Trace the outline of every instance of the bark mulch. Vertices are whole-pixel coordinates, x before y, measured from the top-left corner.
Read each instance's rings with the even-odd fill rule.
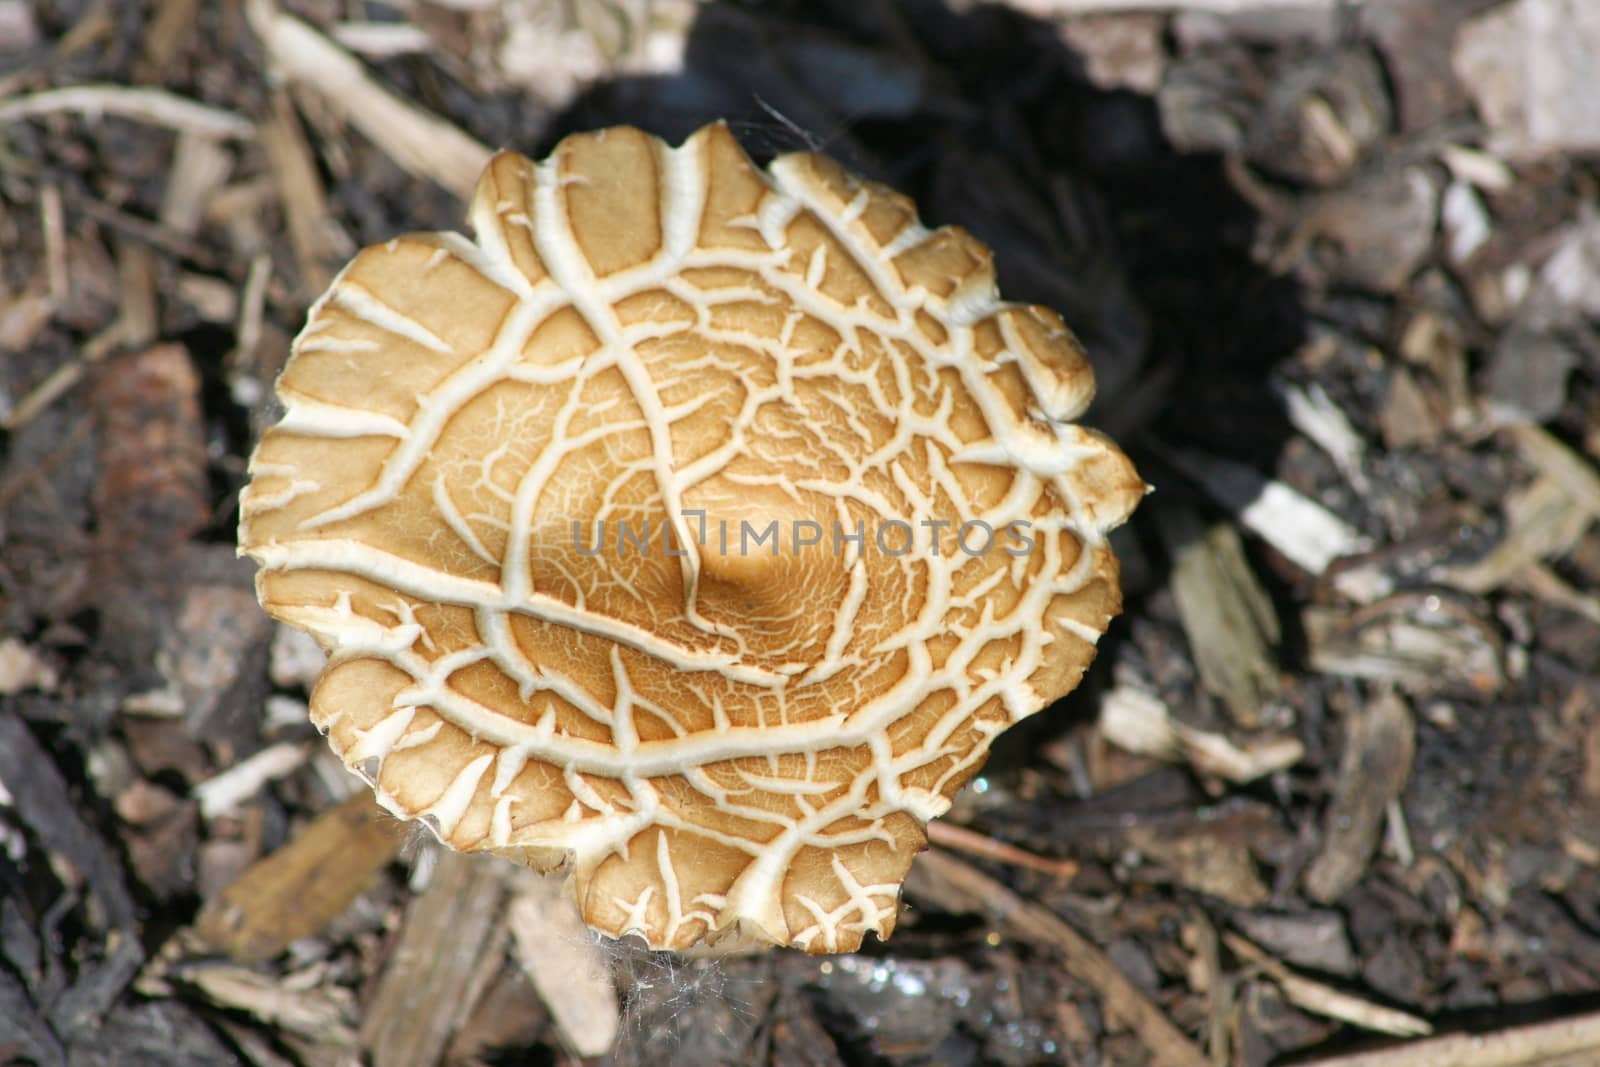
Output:
[[[99,1065],[871,1064],[1571,1065],[1600,1062],[1600,180],[1598,14],[1579,0],[1396,0],[1387,3],[835,0],[692,4],[689,0],[0,0],[0,1064]],[[1125,443],[1156,490],[1118,538],[1128,603],[1080,691],[1006,735],[913,871],[896,937],[854,955],[679,958],[591,942],[545,880],[444,852],[377,813],[305,720],[318,651],[262,615],[234,545],[238,493],[275,376],[310,303],[355,249],[413,229],[462,229],[462,192],[488,147],[542,154],[565,132],[627,121],[673,139],[723,117],[756,157],[815,147],[916,197],[928,222],[962,224],[995,247],[1005,296],[1058,307],[1092,352],[1102,388],[1091,420]]]

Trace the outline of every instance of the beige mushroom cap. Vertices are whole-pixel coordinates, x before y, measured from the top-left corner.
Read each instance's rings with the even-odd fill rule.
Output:
[[[908,199],[813,154],[784,155],[762,173],[719,124],[675,148],[630,127],[568,137],[540,164],[503,152],[488,165],[470,207],[476,242],[453,233],[410,234],[362,251],[315,306],[276,388],[286,414],[258,445],[242,504],[241,549],[260,563],[259,599],[272,616],[311,632],[332,654],[310,700],[313,721],[395,815],[424,821],[446,844],[550,869],[570,862],[581,912],[594,929],[668,949],[729,937],[832,953],[893,930],[901,883],[931,821],[982,765],[994,735],[1074,688],[1120,603],[1116,561],[1105,540],[1147,490],[1127,459],[1105,438],[1071,424],[1092,397],[1092,370],[1055,312],[999,302],[988,250],[959,228],[924,229]]]

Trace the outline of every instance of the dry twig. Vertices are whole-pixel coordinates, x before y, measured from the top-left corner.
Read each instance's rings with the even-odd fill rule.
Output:
[[[19,97],[0,104],[0,124],[64,112],[74,112],[93,118],[110,115],[222,139],[248,140],[254,136],[254,126],[246,119],[230,112],[200,104],[164,90],[106,85],[86,85],[44,91]]]
[[[908,885],[953,911],[981,911],[989,916],[1011,935],[1055,948],[1063,954],[1067,972],[1096,989],[1103,998],[1108,1012],[1133,1029],[1151,1052],[1151,1062],[1166,1067],[1201,1067],[1208,1062],[1202,1052],[1095,945],[1049,909],[1026,900],[993,879],[948,854],[935,850],[923,855],[913,867]]]
[[[1078,865],[1070,860],[1048,858],[1027,851],[964,827],[940,820],[928,824],[927,829],[930,843],[945,848],[1039,872],[1062,880],[1071,880],[1077,873]]]
[[[433,181],[464,200],[470,197],[476,181],[491,155],[491,150],[445,120],[417,108],[390,92],[367,74],[359,61],[301,20],[277,11],[269,0],[253,0],[246,6],[252,25],[284,78],[317,90],[332,110],[359,129],[408,173]]]
[[[1308,1011],[1378,1032],[1411,1037],[1429,1034],[1432,1028],[1425,1020],[1413,1015],[1372,1003],[1297,974],[1239,935],[1226,932],[1224,940],[1230,951],[1257,967],[1276,982],[1291,1002]]]
[[[1384,1049],[1307,1061],[1302,1067],[1586,1067],[1600,1060],[1600,1011],[1546,1022],[1508,1028],[1485,1034],[1461,1033],[1410,1042]]]

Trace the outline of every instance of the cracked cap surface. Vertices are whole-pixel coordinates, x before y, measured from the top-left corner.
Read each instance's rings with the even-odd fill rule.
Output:
[[[543,163],[503,151],[485,169],[470,208],[476,242],[454,233],[409,234],[361,251],[316,304],[276,387],[285,415],[258,443],[241,509],[240,550],[259,561],[259,599],[272,616],[313,633],[331,657],[311,696],[311,718],[396,815],[424,821],[447,844],[549,869],[570,863],[579,905],[592,928],[671,949],[726,937],[833,953],[892,932],[901,883],[931,821],[982,765],[994,735],[1074,688],[1121,599],[1106,532],[1126,518],[1147,488],[1113,443],[1071,423],[1090,402],[1094,377],[1075,340],[1053,311],[999,302],[988,250],[959,228],[924,229],[908,199],[812,153],[781,156],[763,173],[719,123],[675,148],[630,127],[568,137]]]

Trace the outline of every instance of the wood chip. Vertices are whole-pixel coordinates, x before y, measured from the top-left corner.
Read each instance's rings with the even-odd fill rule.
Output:
[[[48,291],[37,284],[22,294],[0,303],[0,352],[19,353],[28,349],[50,320],[56,306],[55,300]],[[12,411],[0,411],[0,418],[8,427],[14,425]]]
[[[1248,937],[1292,965],[1348,978],[1358,974],[1361,963],[1352,949],[1343,914],[1334,909],[1281,914],[1241,912],[1232,919]]]
[[[233,167],[233,156],[217,139],[190,131],[179,134],[177,146],[159,214],[160,223],[175,232],[191,238],[197,233],[204,218],[206,207],[214,193],[226,183]]]
[[[1239,809],[1237,817],[1231,821],[1226,811],[1218,818],[1189,819],[1184,830],[1175,833],[1173,828],[1157,825],[1131,827],[1126,836],[1128,846],[1159,862],[1179,885],[1243,908],[1261,907],[1271,894],[1256,868],[1248,837],[1237,830],[1252,814],[1251,809]]]
[[[601,1056],[611,1052],[620,1028],[620,1009],[616,991],[610,977],[606,955],[582,921],[576,906],[559,880],[522,871],[508,912],[516,958],[546,1005],[566,1047],[579,1057]]]
[[[1580,781],[1580,789],[1583,795],[1592,800],[1600,800],[1600,715],[1596,715],[1588,727],[1583,745],[1583,769]]]
[[[1194,728],[1173,717],[1165,704],[1153,695],[1126,685],[1110,690],[1102,700],[1098,727],[1107,739],[1127,751],[1167,760],[1183,760],[1201,773],[1240,783],[1250,782],[1297,764],[1304,756],[1304,746],[1298,739],[1289,736],[1249,739],[1239,743],[1219,733]]]
[[[1427,447],[1437,442],[1444,428],[1444,421],[1435,397],[1425,391],[1408,367],[1397,364],[1389,368],[1388,389],[1379,419],[1384,445],[1391,451],[1420,446]]]
[[[1167,64],[1166,20],[1157,13],[1140,15],[1132,14],[1109,18],[1088,18],[1072,20],[1060,25],[1062,40],[1081,61],[1088,80],[1098,88],[1109,91],[1125,89],[1152,96],[1160,88]]]
[[[1357,609],[1310,606],[1300,616],[1313,668],[1324,673],[1391,683],[1416,694],[1463,686],[1482,693],[1498,692],[1506,678],[1504,639],[1460,594],[1441,592],[1399,592]]]
[[[1565,317],[1580,316],[1600,318],[1600,217],[1587,205],[1578,221],[1569,228],[1556,248],[1538,271],[1536,285],[1529,299],[1543,305],[1544,314],[1553,309]]]
[[[1306,894],[1322,904],[1338,899],[1361,879],[1376,848],[1384,823],[1388,803],[1399,796],[1409,778],[1416,745],[1416,730],[1410,707],[1402,698],[1391,691],[1377,695],[1361,707],[1347,713],[1345,749],[1340,764],[1333,801],[1324,820],[1324,847],[1305,873]]]
[[[1454,324],[1431,310],[1424,308],[1418,310],[1404,325],[1397,348],[1400,355],[1408,362],[1427,369],[1438,387],[1445,421],[1452,426],[1465,425],[1477,418],[1472,391],[1470,387],[1465,346]]]
[[[1313,384],[1307,388],[1287,387],[1283,393],[1287,414],[1292,425],[1326,452],[1352,487],[1365,493],[1370,486],[1362,468],[1367,446],[1345,414],[1320,385]]]
[[[231,813],[246,801],[252,798],[269,782],[292,773],[305,763],[310,749],[304,744],[279,743],[268,747],[199,784],[192,791],[199,804],[201,816],[208,819]]]
[[[1440,582],[1471,593],[1484,593],[1500,588],[1534,564],[1563,556],[1574,547],[1593,521],[1594,515],[1580,507],[1568,488],[1546,474],[1514,495],[1506,504],[1509,525],[1504,538],[1484,557],[1469,564],[1438,569],[1434,577]]]
[[[1600,50],[1600,9],[1587,0],[1518,0],[1496,6],[1461,26],[1455,40],[1454,68],[1490,130],[1489,149],[1512,159],[1530,159],[1555,151],[1584,151],[1600,147],[1600,109],[1595,109],[1592,82],[1593,58]]]
[[[185,348],[178,344],[161,344],[119,358],[95,376],[89,398],[100,433],[102,476],[96,491],[99,547],[108,555],[102,573],[111,576],[151,573],[172,566],[172,551],[204,526],[209,517],[205,432],[200,407],[200,378]]]
[[[1162,455],[1200,485],[1214,500],[1236,517],[1241,524],[1264,539],[1283,556],[1313,576],[1321,576],[1333,560],[1370,549],[1371,540],[1318,503],[1282,483],[1266,477],[1245,465],[1192,450],[1176,451],[1164,450]]]
[[[1553,605],[1582,616],[1600,626],[1600,597],[1586,591],[1579,591],[1557,574],[1547,565],[1536,563],[1524,568],[1511,578],[1507,587],[1525,592],[1547,601]]]
[[[119,312],[119,339],[122,344],[131,348],[145,347],[156,340],[159,326],[154,257],[146,246],[130,241],[118,241],[116,254],[120,289]]]
[[[154,12],[146,16],[142,45],[142,52],[136,65],[136,73],[141,79],[160,80],[186,40],[196,33],[201,0],[157,0],[152,5]]]
[[[490,857],[474,857],[441,848],[434,853],[435,863],[427,889],[408,904],[398,935],[375,991],[365,1007],[361,1036],[375,1067],[414,1067],[437,1064],[460,1020],[471,1010],[472,977],[479,971],[485,951],[504,951],[497,945],[485,945],[500,913],[504,894],[505,863]]]
[[[280,199],[299,270],[301,298],[308,302],[325,291],[333,277],[333,264],[348,258],[354,251],[353,243],[333,220],[311,151],[305,140],[287,95],[280,93],[275,96],[271,118],[262,126],[261,139]]]
[[[0,52],[19,52],[35,47],[39,39],[39,31],[28,0],[0,0]]]
[[[278,622],[274,630],[269,667],[272,681],[280,687],[309,690],[327,664],[327,653],[309,634]]]
[[[1301,226],[1275,265],[1285,269],[1302,253],[1305,243],[1320,238],[1331,242],[1341,250],[1333,262],[1335,275],[1342,282],[1388,294],[1400,290],[1426,259],[1432,249],[1442,191],[1437,176],[1426,167],[1396,167],[1369,173],[1307,205]]]
[[[494,1062],[497,1050],[532,1048],[539,1043],[548,1046],[549,1016],[531,982],[519,967],[507,960],[502,960],[473,1010],[459,1027],[446,1053],[445,1063],[461,1067]]]
[[[134,968],[142,959],[142,949],[133,933],[136,928],[136,908],[117,855],[80,813],[84,810],[48,752],[35,737],[25,722],[7,707],[0,710],[0,802],[7,811],[7,821],[28,827],[39,860],[47,853],[54,857],[52,867],[69,872],[80,889],[86,889],[99,909],[95,914],[103,930],[126,932],[128,936],[119,944],[106,943],[113,955],[131,954]]]
[[[395,858],[406,836],[405,828],[363,792],[321,815],[284,846],[253,865],[217,899],[206,902],[196,923],[197,934],[208,944],[241,964],[259,962],[278,955],[290,942],[319,933],[360,894],[374,874]]]
[[[1525,458],[1546,475],[1559,483],[1576,505],[1593,517],[1600,518],[1600,476],[1586,459],[1541,427],[1527,423],[1518,423],[1509,427],[1508,431]]]
[[[1172,591],[1205,688],[1224,702],[1234,722],[1252,729],[1262,724],[1262,707],[1278,694],[1278,666],[1272,650],[1280,638],[1279,622],[1269,597],[1250,568],[1237,529],[1222,522],[1205,529],[1193,511],[1166,507],[1157,526],[1173,562]]]
[[[1516,179],[1515,174],[1505,162],[1492,154],[1471,146],[1451,144],[1441,149],[1440,158],[1454,177],[1487,192],[1502,193],[1512,189]]]
[[[175,293],[179,300],[190,308],[203,321],[216,324],[232,324],[237,316],[238,306],[238,295],[234,286],[226,281],[206,275],[190,272],[179,275]]]
[[[1481,198],[1470,183],[1458,178],[1447,186],[1441,205],[1441,225],[1447,236],[1447,254],[1452,264],[1461,265],[1471,258],[1490,238],[1492,227],[1490,215]]]
[[[302,1036],[354,1050],[357,1043],[352,1021],[355,1016],[354,1000],[347,989],[331,982],[306,983],[295,978],[280,979],[232,965],[185,967],[179,977],[198,988],[213,1003],[223,1008],[245,1012],[265,1022]]]
[[[12,695],[29,689],[52,690],[57,686],[58,678],[55,668],[26,645],[14,638],[8,637],[0,641],[0,695]]]

